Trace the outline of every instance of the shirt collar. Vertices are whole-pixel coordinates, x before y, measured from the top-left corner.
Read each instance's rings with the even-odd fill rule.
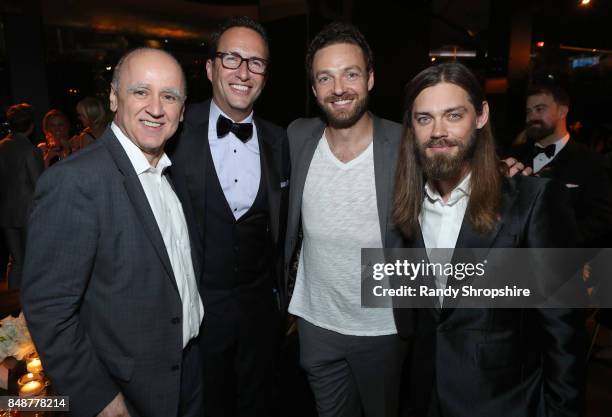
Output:
[[[222,115],[236,123],[236,122],[221,110],[212,99],[211,102],[209,116],[208,139],[211,146],[219,143],[217,133],[217,120],[220,114]],[[253,110],[249,115],[238,123],[253,123],[253,137],[243,145],[248,149],[257,154],[259,154],[259,146],[256,126],[253,122]],[[230,131],[229,135],[234,135]]]
[[[157,172],[161,175],[164,170],[172,164],[165,152],[162,155],[155,168],[151,166],[143,153],[121,130],[113,121],[111,124],[111,129],[119,141],[126,153],[133,167],[138,175],[139,175],[145,172]]]
[[[556,156],[567,143],[569,141],[570,137],[569,133],[567,133],[562,137],[554,142],[555,148],[555,153],[552,157]],[[540,143],[536,142],[534,146],[541,148],[546,148],[540,144]]]
[[[469,174],[452,190],[449,198],[444,205],[452,206],[462,199],[462,198],[469,197],[471,190],[471,173],[467,173]],[[424,188],[426,197],[432,202],[440,201],[441,202],[443,201],[441,196],[435,187],[427,181]]]

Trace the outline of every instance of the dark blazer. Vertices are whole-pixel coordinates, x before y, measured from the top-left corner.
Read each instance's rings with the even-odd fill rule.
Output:
[[[288,287],[292,285],[292,266],[295,262],[296,253],[301,247],[300,237],[302,197],[309,168],[316,148],[327,124],[320,117],[310,119],[298,119],[291,123],[288,129],[288,133],[292,172],[292,183],[289,195],[289,206],[287,226],[287,238],[285,244],[285,258],[284,271],[285,283]],[[403,243],[399,230],[394,226],[391,215],[396,165],[402,133],[402,126],[397,123],[377,117],[371,114],[374,128],[373,141],[374,169],[377,203],[382,241],[385,247],[401,247]],[[411,333],[412,317],[408,310],[396,309],[394,313],[396,324],[402,336],[407,336]]]
[[[568,189],[572,206],[574,210],[579,229],[580,237],[579,244],[589,247],[607,247],[607,244],[601,242],[602,238],[608,233],[612,232],[612,186],[606,166],[605,158],[581,144],[570,138],[570,139],[560,152],[537,174],[542,177],[551,178],[561,183]],[[527,143],[513,150],[513,155],[527,166],[533,166],[533,143]]]
[[[26,226],[27,218],[33,199],[35,184],[44,168],[42,155],[26,136],[18,133],[13,133],[0,141],[0,188],[0,227],[16,227],[21,228]]]
[[[577,311],[566,309],[468,309],[454,308],[450,302],[448,307],[415,310],[416,328],[411,367],[410,387],[407,392],[414,416],[428,416],[428,406],[438,408],[443,416],[461,417],[490,416],[526,417],[535,416],[578,416],[581,412],[584,379],[583,316]],[[484,234],[476,232],[467,219],[463,221],[455,248],[510,248],[515,247],[548,248],[575,247],[576,234],[571,211],[564,202],[563,191],[549,180],[516,176],[506,181],[502,193],[501,220],[492,232]],[[407,247],[420,248],[425,247],[420,229],[415,240],[407,242]]]
[[[178,412],[182,354],[182,305],[170,261],[159,229],[139,179],[124,149],[109,128],[99,140],[71,157],[47,170],[41,177],[37,186],[27,245],[22,292],[23,309],[34,341],[55,390],[60,394],[70,396],[71,416],[95,416],[121,391],[132,416],[161,417],[176,416]],[[194,257],[195,274],[200,266]]]
[[[195,220],[196,227],[199,232],[198,249],[202,254],[203,248],[201,243],[205,233],[206,195],[205,191],[208,138],[208,126],[210,107],[210,100],[189,106],[186,112],[181,133],[170,155],[173,165],[170,170],[176,189],[177,194],[181,200],[184,208]],[[262,177],[267,189],[270,227],[276,249],[276,272],[277,288],[280,292],[281,304],[284,305],[285,294],[282,290],[280,270],[282,263],[282,249],[286,220],[287,198],[290,172],[286,131],[280,127],[254,116],[260,148],[260,156],[262,160]]]

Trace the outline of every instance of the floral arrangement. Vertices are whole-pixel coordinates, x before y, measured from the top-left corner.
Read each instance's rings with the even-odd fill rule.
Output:
[[[26,356],[35,351],[35,348],[30,335],[23,313],[22,313],[16,318],[9,316],[2,320],[0,320],[0,363],[7,357],[12,356],[18,360],[22,360]]]

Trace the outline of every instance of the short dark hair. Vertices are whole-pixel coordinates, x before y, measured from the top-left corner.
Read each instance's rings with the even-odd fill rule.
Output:
[[[18,133],[24,133],[28,131],[34,122],[34,114],[33,107],[25,102],[20,104],[16,104],[8,108],[6,115],[7,122],[11,131]]]
[[[362,51],[366,64],[366,70],[369,72],[373,70],[374,64],[374,57],[370,46],[364,36],[355,25],[342,22],[332,22],[324,27],[312,40],[308,48],[306,56],[306,68],[309,78],[313,80],[312,66],[315,54],[321,49],[334,44],[347,43],[358,46]]]
[[[562,105],[569,107],[570,103],[570,98],[566,91],[559,85],[553,82],[540,82],[531,85],[528,89],[527,93],[527,97],[543,94],[552,96],[554,100],[557,104]]]
[[[216,54],[221,36],[228,30],[235,27],[241,27],[250,29],[258,33],[264,41],[269,56],[269,39],[266,31],[260,23],[247,16],[239,16],[237,17],[232,17],[221,24],[213,34],[211,38],[211,42],[209,50],[209,58],[214,60]]]

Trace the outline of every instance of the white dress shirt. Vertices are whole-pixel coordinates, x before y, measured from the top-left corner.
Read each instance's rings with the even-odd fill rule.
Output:
[[[204,313],[204,308],[197,286],[192,262],[190,240],[182,206],[163,171],[171,165],[171,161],[164,152],[156,167],[152,167],[140,149],[124,135],[117,125],[113,121],[111,129],[120,142],[137,174],[155,218],[163,239],[171,264],[182,304],[182,324],[183,348],[193,338],[197,337]]]
[[[444,248],[454,249],[456,244],[467,207],[471,188],[470,183],[471,174],[468,174],[450,194],[448,199],[445,203],[438,191],[428,181],[425,185],[425,194],[419,220],[426,249]],[[435,251],[435,258],[429,250],[427,252],[431,262],[449,263],[452,259],[452,251]],[[447,276],[443,275],[435,278],[436,288],[446,288]],[[444,297],[440,297],[441,306]],[[440,259],[441,256],[449,259]]]
[[[225,197],[236,219],[238,219],[248,211],[254,202],[259,189],[261,175],[260,152],[256,127],[253,121],[253,113],[241,121],[233,120],[228,116],[211,100],[209,117],[208,138],[215,169]],[[216,128],[219,115],[222,115],[236,123],[253,123],[253,135],[250,140],[244,143],[231,132],[223,138],[218,138]]]
[[[544,167],[553,160],[556,156],[567,143],[570,138],[569,132],[565,136],[554,142],[555,146],[555,152],[552,157],[548,157],[544,152],[540,153],[534,157],[533,162],[533,169],[534,173],[537,173]],[[535,146],[541,148],[545,148],[536,141]]]

